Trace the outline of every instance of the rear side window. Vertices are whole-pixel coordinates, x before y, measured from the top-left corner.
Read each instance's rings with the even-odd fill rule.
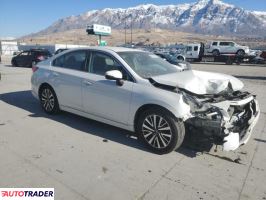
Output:
[[[119,62],[111,56],[101,52],[93,52],[91,58],[90,66],[88,67],[88,71],[91,73],[104,76],[107,71],[113,70],[117,70],[121,72],[123,76],[123,79],[126,80],[133,82],[133,81],[132,77],[129,74]]]
[[[52,56],[50,52],[48,51],[42,51],[44,52],[40,52],[39,54],[45,56]]]
[[[194,51],[198,51],[198,46],[195,46],[194,49]]]
[[[63,67],[64,65],[64,55],[59,57],[53,61],[53,66],[59,67]]]
[[[65,68],[75,70],[84,71],[85,69],[85,65],[87,58],[87,51],[74,51],[69,53],[68,53],[61,56],[57,58],[53,61],[53,66]]]
[[[27,51],[22,52],[21,54],[18,55],[23,56],[29,55],[29,52]]]
[[[217,42],[213,42],[212,44],[213,46],[217,46]]]
[[[37,56],[51,56],[51,53],[48,51],[38,51],[40,52],[37,51],[35,52],[31,52],[33,53]]]
[[[187,46],[187,51],[192,51],[192,46]]]
[[[229,46],[230,43],[228,42],[220,42],[220,46]]]

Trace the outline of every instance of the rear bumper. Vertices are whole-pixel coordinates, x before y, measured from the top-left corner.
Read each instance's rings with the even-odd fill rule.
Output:
[[[39,100],[38,90],[39,88],[37,82],[36,76],[34,76],[34,73],[31,78],[31,92],[34,97],[38,100]]]

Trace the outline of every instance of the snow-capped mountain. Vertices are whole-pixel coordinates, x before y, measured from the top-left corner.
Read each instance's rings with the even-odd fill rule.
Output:
[[[253,35],[266,37],[266,12],[248,11],[236,6],[224,3],[220,0],[200,0],[197,2],[189,4],[171,5],[159,6],[151,4],[141,5],[125,9],[120,8],[114,9],[107,8],[102,10],[95,10],[89,11],[80,15],[67,17],[59,20],[36,35],[40,35],[80,28],[85,29],[86,25],[96,23],[110,26],[114,29],[123,29],[125,26],[130,27],[132,22],[133,28],[144,29],[150,29],[155,28],[168,29],[198,33],[228,35]]]

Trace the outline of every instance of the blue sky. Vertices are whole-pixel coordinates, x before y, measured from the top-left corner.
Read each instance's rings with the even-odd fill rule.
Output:
[[[50,25],[55,21],[60,18],[72,15],[76,15],[93,9],[100,9],[108,7],[111,8],[115,8],[120,7],[125,8],[131,6],[135,6],[141,4],[151,3],[159,5],[176,4],[194,2],[198,0],[114,0],[104,1],[96,0],[45,0],[41,1],[35,0],[0,0],[0,37],[12,36],[16,37],[35,32],[45,28]],[[266,0],[223,0],[224,2],[233,4],[246,9],[251,10],[266,11]]]

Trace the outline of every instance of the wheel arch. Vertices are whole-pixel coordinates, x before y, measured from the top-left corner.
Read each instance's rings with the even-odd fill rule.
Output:
[[[177,58],[179,60],[185,61],[185,57],[182,55],[178,55]],[[180,58],[181,58],[181,59],[180,60]]]
[[[245,53],[245,50],[241,48],[237,50],[236,53],[240,52],[241,51]]]
[[[139,118],[141,114],[142,113],[147,110],[154,108],[154,109],[158,108],[156,109],[161,109],[167,112],[168,113],[177,120],[182,120],[178,118],[177,118],[172,111],[169,110],[169,109],[157,104],[149,103],[151,104],[145,104],[138,108],[138,109],[135,114],[134,119],[134,129],[136,132],[137,128],[137,123]]]
[[[220,54],[220,50],[216,48],[212,50],[212,53],[216,51],[218,51]]]
[[[54,108],[53,106],[52,110],[49,111],[45,110],[46,113],[51,114],[57,114],[60,110],[61,109],[59,103],[57,96],[54,89],[49,83],[45,82],[43,82],[39,87],[38,92],[38,96],[41,103],[41,92],[43,88],[49,88],[53,94],[54,96]]]
[[[43,88],[45,87],[49,87],[55,92],[55,91],[51,85],[49,83],[45,82],[43,83],[39,86],[38,93],[39,98],[40,97],[40,93]],[[55,94],[56,94],[57,93],[55,93]]]

